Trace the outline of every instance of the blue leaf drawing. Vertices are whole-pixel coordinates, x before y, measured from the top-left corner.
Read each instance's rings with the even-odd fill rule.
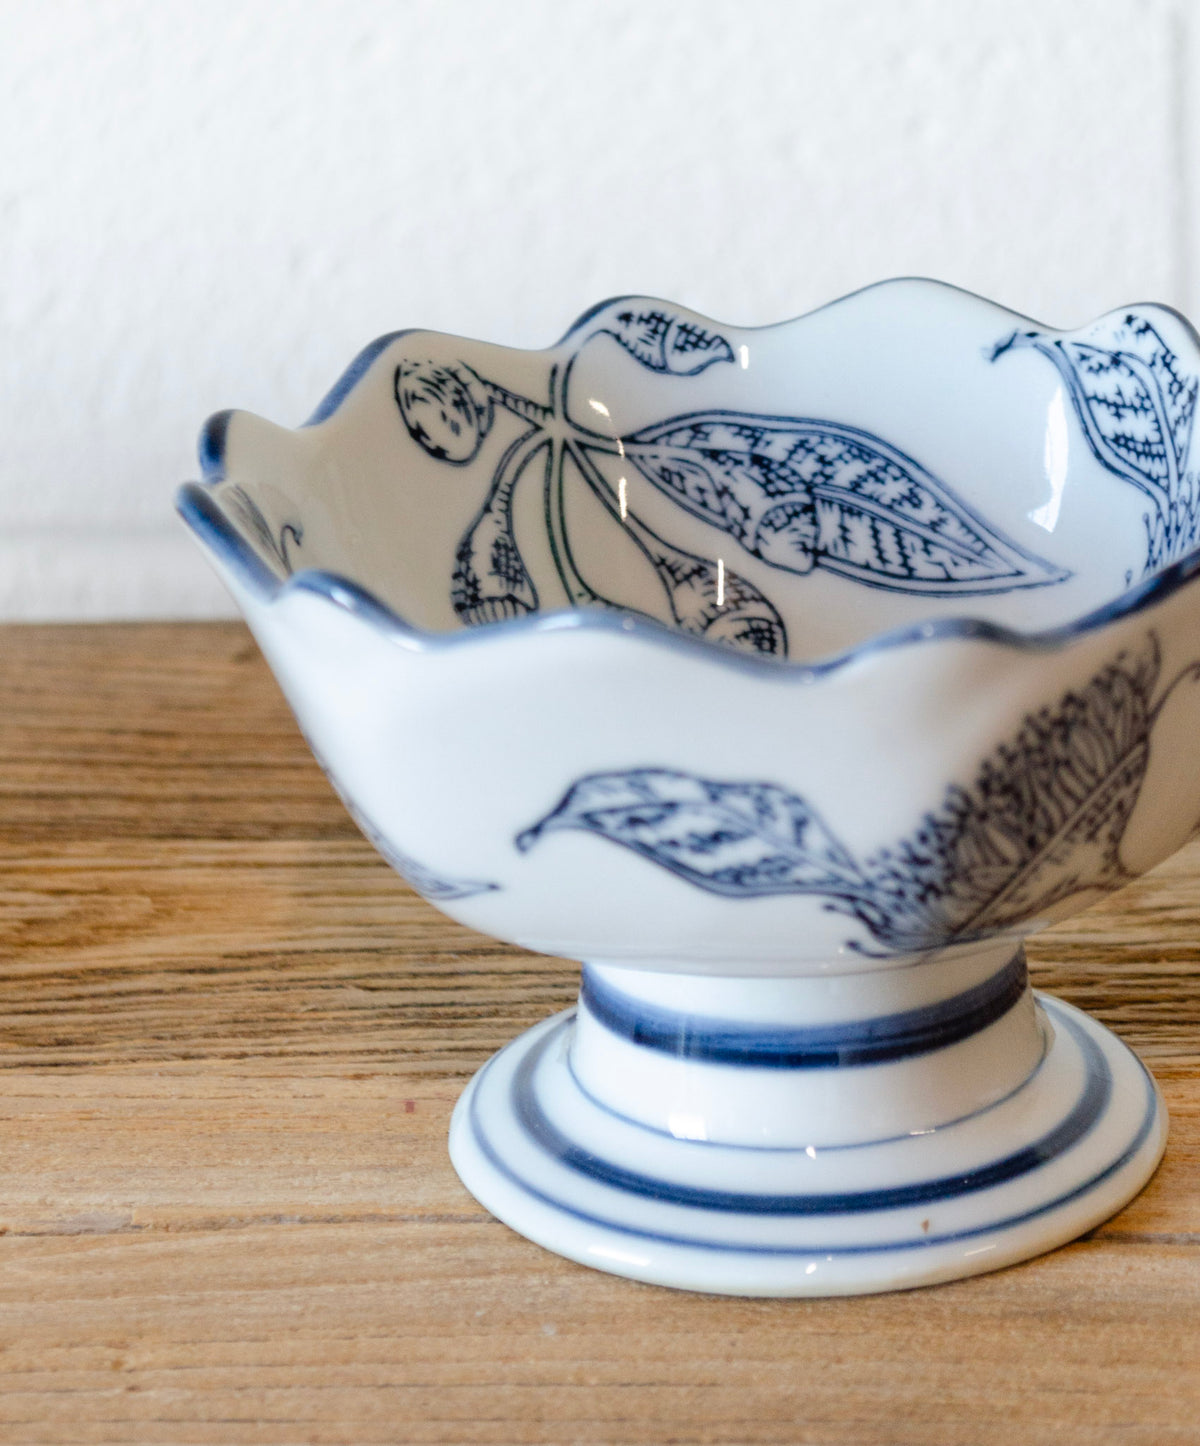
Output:
[[[357,806],[351,805],[339,789],[340,795],[362,833],[390,866],[427,899],[438,901],[460,899],[498,890],[499,886],[491,882],[440,875],[394,846],[382,832],[367,818]]]
[[[830,900],[829,907],[856,918],[888,951],[916,951],[1014,930],[1044,917],[1066,898],[1112,892],[1133,878],[1121,859],[1121,842],[1146,778],[1153,727],[1163,703],[1181,680],[1200,678],[1200,663],[1193,662],[1161,691],[1158,639],[1149,633],[1143,647],[1120,653],[1081,688],[1025,718],[1018,733],[982,761],[970,786],[952,785],[909,835],[858,863],[803,798],[772,782],[726,783],[675,770],[648,768],[588,775],[576,781],[553,811],[515,840],[522,852],[552,829],[580,829],[618,843],[708,892],[743,899],[779,894],[818,894]]]
[[[440,901],[464,898],[486,892],[496,891],[501,887],[492,882],[439,875],[395,846],[383,832],[352,798],[322,754],[305,733],[305,739],[313,753],[315,759],[361,832],[388,864],[427,899]]]
[[[895,946],[923,947],[929,939],[945,941],[989,935],[1039,917],[1066,897],[1094,891],[1097,896],[1123,886],[1133,878],[1121,862],[1120,845],[1145,779],[1157,706],[1152,701],[1159,680],[1160,657],[1155,636],[1141,649],[1120,654],[1079,690],[1066,693],[1055,706],[1027,715],[1017,736],[983,761],[970,787],[951,786],[939,808],[926,814],[912,835],[868,860],[864,869],[872,881],[872,899],[852,902],[849,909],[879,937]]]
[[[493,421],[493,401],[487,386],[465,362],[447,365],[428,360],[405,358],[396,366],[393,382],[394,395],[406,427],[413,438],[431,457],[457,465],[464,465],[474,458]]]
[[[514,533],[512,512],[514,489],[524,469],[547,442],[542,430],[533,427],[511,444],[500,461],[482,508],[458,544],[452,577],[451,602],[458,617],[469,626],[526,616],[538,610],[538,594],[519,551]]]
[[[246,525],[261,550],[268,554],[284,578],[294,571],[290,552],[291,547],[301,548],[303,541],[304,529],[300,522],[285,522],[276,530],[269,521],[258,504],[245,488],[235,483],[224,492],[224,500],[240,521]]]
[[[1188,449],[1197,396],[1197,378],[1180,376],[1179,360],[1148,320],[1130,312],[1118,322],[1107,322],[1085,334],[1087,339],[1053,338],[1036,331],[1015,334],[994,348],[993,360],[1015,347],[1030,346],[1045,354],[1060,370],[1090,444],[1102,463],[1146,491],[1164,486],[1182,471]]]
[[[872,434],[831,422],[714,411],[679,416],[623,439],[623,454],[648,480],[695,515],[728,533],[748,552],[775,567],[803,575],[818,565],[855,580],[896,590],[932,594],[985,593],[1057,582],[1069,575],[1004,538],[918,463]]]
[[[655,569],[666,592],[673,619],[680,630],[766,656],[786,657],[788,646],[785,623],[769,600],[747,580],[728,569],[719,570],[712,562],[670,545],[628,511],[623,524]]]
[[[389,865],[406,879],[419,894],[432,901],[443,901],[461,899],[498,890],[499,886],[492,882],[443,876],[436,873],[410,856],[397,849],[375,831],[369,831],[358,818],[359,825],[365,835]]]
[[[590,335],[609,334],[644,365],[653,370],[681,375],[695,375],[716,362],[733,362],[733,349],[725,338],[671,312],[645,303],[617,304],[613,311],[601,313],[600,324],[592,326]]]
[[[855,861],[803,799],[772,783],[719,783],[676,770],[649,769],[593,774],[579,779],[548,815],[516,838],[516,847],[525,852],[546,832],[564,829],[587,830],[628,848],[690,882],[716,893],[737,897],[790,893],[855,894],[866,885]]]
[[[1150,321],[1134,311],[1106,319],[1076,336],[1056,337],[1037,331],[1015,333],[993,348],[992,360],[1017,347],[1032,347],[1050,359],[1063,377],[1090,449],[1104,466],[1145,493],[1154,504],[1155,514],[1147,519],[1149,538],[1147,572],[1177,558],[1196,544],[1200,530],[1200,482],[1188,466],[1200,379],[1187,371]]]
[[[785,624],[768,598],[754,585],[729,568],[679,548],[657,534],[623,503],[585,448],[568,443],[567,452],[585,482],[632,539],[656,573],[665,592],[672,619],[681,630],[714,641],[769,656],[786,657],[788,648]],[[613,605],[589,588],[592,600]]]

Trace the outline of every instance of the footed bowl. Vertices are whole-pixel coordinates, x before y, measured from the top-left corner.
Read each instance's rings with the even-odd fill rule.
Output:
[[[596,306],[550,350],[528,353],[418,330],[383,337],[360,355],[304,428],[290,430],[238,411],[211,418],[201,439],[202,482],[183,487],[178,506],[245,614],[319,760],[369,839],[414,887],[467,926],[583,964],[579,1006],[518,1037],[479,1072],[455,1109],[450,1154],[467,1188],[513,1229],[576,1260],[649,1282],[738,1294],[822,1295],[914,1286],[1003,1266],[1065,1242],[1111,1215],[1145,1184],[1163,1152],[1166,1118],[1154,1082],[1132,1053],[1092,1018],[1029,989],[1022,940],[1150,869],[1187,839],[1200,819],[1200,447],[1194,438],[1200,343],[1178,314],[1149,304],[1122,309],[1075,333],[1057,332],[936,282],[896,280],[778,326],[738,330],[659,301],[629,297]]]

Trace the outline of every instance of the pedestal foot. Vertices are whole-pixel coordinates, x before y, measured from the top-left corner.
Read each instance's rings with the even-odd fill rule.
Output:
[[[1048,1042],[1040,1064],[1011,1094],[975,1114],[925,1130],[866,1143],[771,1147],[682,1139],[615,1112],[584,1092],[572,1071],[569,1051],[575,1011],[546,1020],[504,1049],[473,1079],[456,1107],[449,1136],[452,1160],[466,1187],[497,1217],[532,1240],[571,1259],[638,1280],[700,1291],[761,1296],[814,1296],[875,1292],[929,1284],[1007,1266],[1065,1243],[1111,1216],[1141,1190],[1162,1157],[1166,1113],[1153,1080],[1134,1054],[1103,1026],[1067,1004],[1039,995],[1039,1022]]]

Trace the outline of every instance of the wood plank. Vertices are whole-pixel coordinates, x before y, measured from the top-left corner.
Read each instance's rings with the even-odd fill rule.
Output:
[[[517,1031],[571,1001],[575,966],[525,954],[454,925],[410,892],[364,845],[309,756],[246,632],[237,625],[4,628],[0,661],[0,1143],[0,1440],[18,1442],[391,1442],[818,1443],[839,1446],[1071,1442],[1164,1446],[1200,1440],[1200,844],[1101,906],[1040,938],[1029,952],[1037,981],[1106,1019],[1154,1065],[1172,1111],[1172,1140],[1161,1172],[1131,1207],[1083,1241],[1028,1265],[930,1290],[845,1301],[749,1301],[690,1295],[608,1277],[551,1256],[495,1223],[460,1187],[444,1153],[449,1112],[466,1076]]]
[[[356,831],[333,793],[324,786],[272,678],[244,627],[232,623],[199,625],[137,624],[122,625],[6,626],[0,661],[0,693],[5,705],[0,728],[0,837],[25,845],[39,839],[356,837]]]
[[[688,1296],[592,1274],[544,1256],[495,1224],[352,1222],[340,1225],[253,1225],[225,1230],[7,1240],[2,1304],[6,1342],[0,1426],[18,1440],[246,1442],[498,1441],[859,1443],[1002,1442],[1192,1442],[1200,1395],[1197,1287],[1183,1246],[1159,1246],[1130,1261],[1128,1246],[1091,1240],[1026,1268],[924,1292],[850,1301],[752,1302]]]

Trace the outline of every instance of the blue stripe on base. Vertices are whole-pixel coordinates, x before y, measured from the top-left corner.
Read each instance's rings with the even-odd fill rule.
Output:
[[[645,1198],[698,1209],[737,1213],[798,1216],[865,1213],[934,1203],[1003,1184],[1029,1172],[1073,1146],[1091,1130],[1108,1105],[1113,1081],[1106,1060],[1096,1043],[1069,1021],[1083,1054],[1086,1076],[1081,1096],[1063,1121],[1039,1140],[985,1166],[967,1172],[896,1187],[853,1192],[779,1195],[717,1190],[683,1185],[643,1174],[602,1159],[570,1142],[544,1115],[532,1087],[533,1074],[553,1035],[549,1035],[528,1052],[515,1074],[512,1087],[512,1110],[528,1134],[544,1151],[569,1168],[597,1182]]]
[[[969,1229],[859,1245],[829,1245],[816,1242],[790,1245],[770,1245],[691,1237],[670,1232],[641,1229],[570,1205],[520,1177],[495,1151],[484,1132],[478,1114],[479,1085],[491,1062],[480,1075],[471,1101],[469,1119],[474,1142],[493,1168],[521,1191],[569,1217],[636,1239],[724,1253],[788,1257],[866,1255],[921,1248],[984,1236],[1022,1223],[1053,1211],[1090,1192],[1134,1159],[1151,1134],[1158,1110],[1155,1086],[1144,1064],[1141,1070],[1147,1093],[1146,1109],[1135,1135],[1119,1156],[1092,1176],[1061,1195],[1013,1215],[989,1221]],[[1043,1004],[1076,1039],[1084,1053],[1088,1074],[1085,1095],[1090,1091],[1094,1076],[1092,1061],[1098,1060],[1103,1077],[1105,1098],[1111,1093],[1111,1072],[1098,1047],[1068,1013],[1053,1007],[1053,1001],[1043,998]],[[559,1035],[557,1029],[549,1032],[543,1044]],[[1060,1138],[1058,1154],[1069,1147]],[[1051,1157],[1043,1155],[1035,1164],[1042,1164]]]
[[[637,1045],[679,1057],[719,1064],[778,1069],[819,1069],[879,1064],[933,1051],[965,1039],[998,1020],[1018,1003],[1028,987],[1024,950],[1019,948],[1010,961],[992,977],[957,995],[930,1005],[869,1019],[820,1026],[782,1028],[717,1020],[644,1003],[610,986],[586,966],[582,973],[580,1000],[590,1014],[605,1028]]]

